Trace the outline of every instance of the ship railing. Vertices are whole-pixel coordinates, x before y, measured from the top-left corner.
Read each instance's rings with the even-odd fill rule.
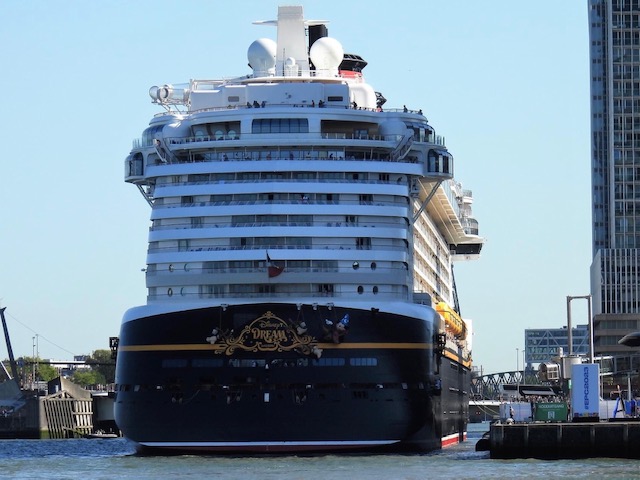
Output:
[[[259,156],[249,154],[232,156],[235,152],[228,152],[223,149],[204,152],[196,152],[190,151],[185,154],[176,154],[176,160],[171,163],[175,164],[213,162],[225,162],[232,161],[236,162],[245,161],[258,161],[262,162],[269,161],[321,161],[325,162],[330,161],[354,161],[371,162],[414,163],[418,163],[413,157],[406,157],[394,160],[387,154],[381,154],[377,152],[372,152],[366,155],[343,154],[339,153],[334,154],[322,155],[307,153],[295,156],[285,155],[266,154],[264,149]],[[152,160],[147,162],[147,166],[158,166],[167,165],[158,158],[156,162]]]
[[[272,260],[273,263],[284,268],[287,273],[336,273],[340,274],[351,273],[355,270],[368,268],[369,264],[366,262],[356,262],[358,268],[354,269],[353,265],[346,267],[328,266],[292,267],[287,260]],[[232,267],[211,267],[205,266],[198,268],[190,265],[186,271],[190,275],[240,273],[240,274],[259,273],[268,273],[267,261],[249,260],[245,262],[258,262],[264,264],[264,266]],[[383,276],[400,272],[405,272],[404,267],[380,267],[376,265],[375,272]],[[166,268],[161,270],[147,270],[147,276],[163,276],[172,275],[175,269]]]
[[[479,235],[478,221],[473,218],[467,217],[462,219],[462,223],[464,231],[467,235]]]
[[[201,135],[186,137],[169,137],[164,140],[170,145],[182,145],[192,143],[227,141],[233,141],[241,139],[256,138],[266,138],[267,135],[281,137],[282,133],[260,133],[242,134],[234,132],[235,133],[223,133],[215,135]],[[397,143],[403,139],[403,135],[376,135],[352,133],[344,133],[335,132],[329,133],[321,132],[315,134],[324,140],[367,140],[372,141]],[[299,132],[304,134],[307,139],[310,132]]]
[[[158,204],[154,205],[154,209],[178,208],[204,206],[233,206],[266,205],[295,205],[299,204],[312,205],[360,205],[377,206],[406,207],[406,203],[399,201],[378,201],[374,202],[362,200],[349,201],[345,200],[337,201],[309,200],[271,200],[266,199],[262,200],[234,201],[197,202],[189,203],[163,204]]]
[[[368,108],[356,105],[352,103],[329,104],[325,101],[321,106],[319,102],[275,102],[258,102],[258,106],[254,106],[253,102],[246,103],[236,103],[224,106],[207,107],[198,109],[190,110],[189,114],[209,112],[262,108],[316,108],[346,110],[355,110],[364,112],[385,113],[405,113],[413,115],[417,115],[424,118],[423,110],[419,109],[399,108],[393,107],[389,108],[373,107]],[[185,112],[179,109],[172,110],[170,105],[165,106],[170,109],[169,112],[161,112],[154,115],[156,117],[167,115],[167,113],[175,115],[183,115]]]
[[[319,292],[313,289],[305,290],[297,290],[294,292],[269,292],[265,293],[251,292],[223,293],[191,293],[187,292],[176,294],[161,293],[151,294],[147,295],[147,301],[151,302],[156,301],[189,301],[201,299],[223,299],[232,298],[245,299],[276,298],[281,299],[306,297],[315,299],[328,298],[357,299],[362,301],[363,297],[369,296],[378,300],[406,300],[406,295],[387,292],[379,292],[374,294],[370,291],[366,291],[362,294],[331,292]]]
[[[398,181],[386,180],[371,180],[358,178],[357,180],[349,179],[333,179],[297,178],[290,178],[284,177],[282,178],[241,179],[229,179],[177,182],[157,183],[155,191],[160,192],[162,188],[168,187],[202,185],[221,184],[249,184],[272,183],[291,183],[300,184],[305,183],[314,184],[318,183],[341,184],[352,184],[356,183],[360,185],[364,184],[371,185],[388,185],[407,184]]]
[[[149,231],[159,231],[179,229],[204,228],[243,228],[266,227],[280,226],[285,227],[347,227],[388,228],[394,228],[405,229],[406,225],[395,222],[387,222],[383,221],[374,223],[337,221],[328,222],[324,221],[271,221],[257,222],[251,222],[209,223],[196,224],[190,223],[178,223],[163,225],[157,225],[149,227]]]
[[[316,145],[299,146],[300,139],[292,139],[291,142],[297,141],[299,145],[284,145],[280,136],[279,144],[275,144],[271,147],[255,147],[245,146],[240,149],[227,146],[204,145],[198,149],[179,150],[173,149],[171,163],[188,163],[240,161],[334,161],[374,161],[408,163],[417,163],[413,157],[393,158],[392,151],[397,144],[396,135],[390,136],[391,140],[385,142],[386,150],[372,150],[364,144],[358,147],[351,143],[348,147],[342,144],[332,145]],[[159,158],[155,159],[150,156],[147,162],[148,166],[161,166],[164,162]]]
[[[189,252],[204,252],[247,251],[258,250],[260,251],[269,250],[329,250],[336,251],[341,250],[345,251],[354,250],[369,250],[379,252],[406,252],[406,246],[383,245],[379,246],[347,244],[343,243],[325,243],[306,245],[292,244],[284,245],[276,243],[264,243],[249,245],[211,244],[192,246],[169,246],[163,247],[157,246],[153,247],[149,246],[147,251],[149,254],[158,253]],[[278,239],[273,238],[274,241]]]

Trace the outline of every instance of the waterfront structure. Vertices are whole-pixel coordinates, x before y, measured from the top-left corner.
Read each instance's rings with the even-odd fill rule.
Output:
[[[137,186],[152,209],[146,272],[148,302],[125,313],[117,345],[115,414],[118,427],[143,451],[263,452],[374,450],[429,451],[464,440],[467,423],[471,358],[471,322],[460,317],[452,261],[478,258],[483,242],[471,212],[472,194],[453,180],[453,157],[419,108],[388,108],[384,96],[365,81],[362,71],[367,62],[358,55],[344,53],[340,42],[328,36],[326,22],[304,20],[301,6],[279,7],[277,20],[257,23],[277,26],[277,42],[262,37],[247,49],[251,73],[222,80],[193,80],[185,86],[165,85],[150,89],[151,100],[164,111],[153,118],[125,161],[125,180]]]
[[[568,344],[568,331],[566,327],[559,328],[525,329],[525,349],[524,362],[528,369],[535,364],[549,362],[552,358],[568,354],[570,350]],[[572,329],[572,342],[573,346],[572,351],[574,355],[580,355],[587,356],[589,352],[589,334],[588,325],[578,325]]]
[[[593,300],[595,355],[613,355],[617,372],[640,368],[635,350],[617,343],[626,334],[640,329],[640,2],[636,0],[589,0],[590,64],[591,86],[591,141],[593,261],[591,267],[591,292]]]

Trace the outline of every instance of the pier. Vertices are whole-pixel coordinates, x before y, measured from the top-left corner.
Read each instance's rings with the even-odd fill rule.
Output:
[[[532,458],[547,459],[569,459],[602,457],[640,459],[640,421],[624,420],[626,421],[561,423],[496,423],[490,426],[487,446],[486,438],[481,440],[490,451],[490,457],[494,459]],[[477,450],[487,450],[476,446]]]

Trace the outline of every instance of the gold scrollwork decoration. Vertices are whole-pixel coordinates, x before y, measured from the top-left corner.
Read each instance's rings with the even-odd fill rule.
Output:
[[[263,315],[257,318],[248,324],[239,332],[237,336],[221,334],[212,345],[216,354],[232,355],[237,350],[252,352],[279,352],[294,351],[306,355],[317,354],[317,343],[311,335],[300,334],[286,321],[274,315],[270,310]]]

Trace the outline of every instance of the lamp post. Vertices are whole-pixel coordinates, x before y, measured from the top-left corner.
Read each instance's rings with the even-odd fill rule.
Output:
[[[35,358],[35,350],[36,346],[35,337],[36,336],[32,337],[32,390],[35,390],[35,384],[36,380],[35,375],[36,371]]]
[[[520,383],[518,375],[519,373],[519,348],[516,348],[516,373],[515,371],[517,386],[516,399],[519,399],[519,383]]]

